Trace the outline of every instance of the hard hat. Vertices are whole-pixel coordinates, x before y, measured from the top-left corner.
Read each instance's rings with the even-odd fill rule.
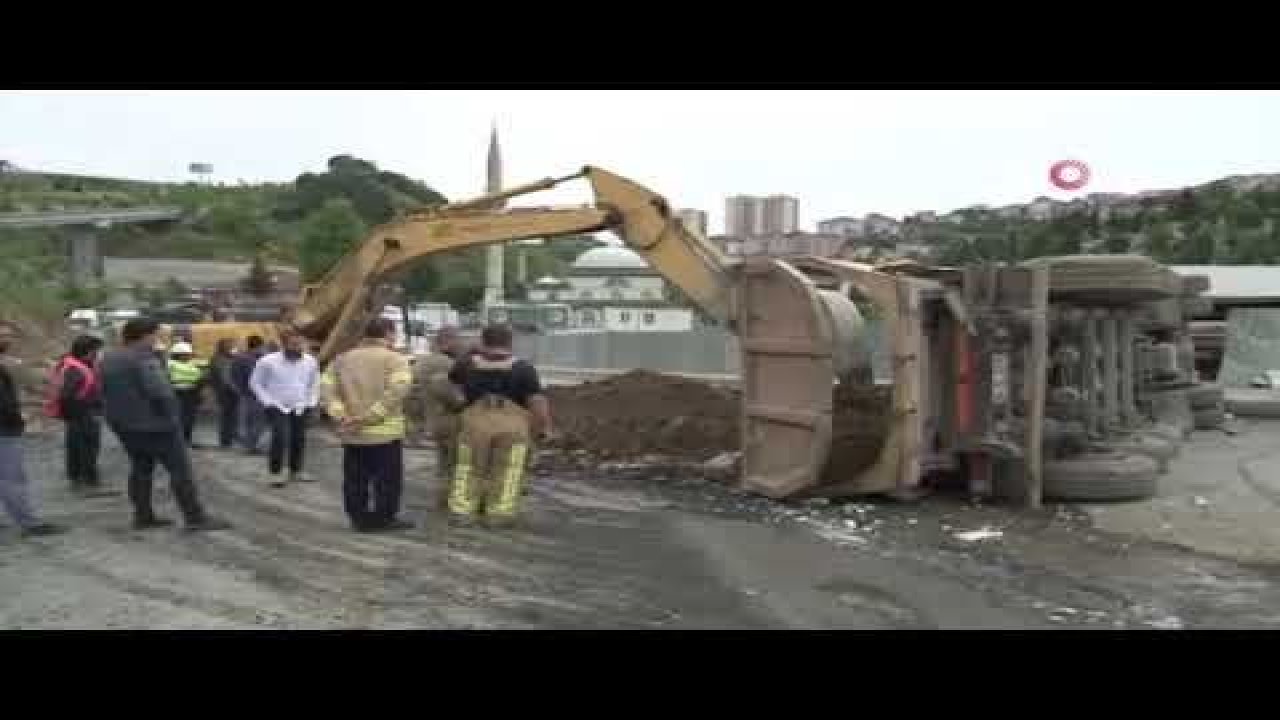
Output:
[[[188,342],[178,342],[171,348],[170,353],[174,355],[193,354],[193,348]]]

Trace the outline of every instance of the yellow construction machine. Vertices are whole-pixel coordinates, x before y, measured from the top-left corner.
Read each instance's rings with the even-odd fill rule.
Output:
[[[980,487],[991,482],[995,466],[1016,467],[1026,499],[1038,504],[1046,388],[1048,270],[1028,267],[951,270],[919,267],[909,263],[877,267],[827,258],[754,258],[737,262],[677,220],[665,199],[634,182],[599,168],[587,167],[570,176],[545,180],[465,202],[410,213],[375,229],[282,316],[282,321],[317,343],[322,365],[356,342],[363,327],[383,309],[391,283],[413,264],[435,253],[519,240],[610,230],[709,315],[724,322],[739,337],[741,350],[742,432],[741,484],[748,490],[776,498],[810,494],[911,493],[933,469],[968,469]],[[883,411],[884,438],[872,461],[853,468],[840,465],[842,433],[836,399],[849,387],[871,383],[870,354],[858,303],[871,308],[888,331],[892,397]],[[594,192],[594,204],[568,208],[507,208],[506,200],[585,178]],[[220,337],[244,337],[245,325],[204,323],[191,328],[202,348]]]

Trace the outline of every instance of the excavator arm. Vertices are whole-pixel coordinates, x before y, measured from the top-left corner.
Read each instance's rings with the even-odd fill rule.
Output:
[[[376,228],[332,269],[321,282],[304,290],[300,303],[285,317],[288,323],[307,337],[323,342],[318,358],[323,365],[356,342],[363,328],[385,305],[387,285],[416,263],[436,253],[532,238],[549,238],[611,229],[704,312],[718,320],[734,322],[729,260],[714,245],[687,230],[671,213],[666,200],[634,182],[598,168],[586,167],[579,174],[546,180],[461,203],[415,213]],[[573,208],[498,209],[507,199],[548,189],[578,178],[587,178],[595,196],[594,206]]]

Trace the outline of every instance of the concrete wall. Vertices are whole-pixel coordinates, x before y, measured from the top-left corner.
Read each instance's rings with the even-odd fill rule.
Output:
[[[716,374],[738,372],[738,346],[734,337],[720,330],[709,328],[701,328],[690,332],[576,332],[539,335],[523,335],[516,338],[516,353],[538,365],[570,368],[627,370],[638,368],[677,373]]]
[[[516,353],[540,366],[565,368],[624,371],[639,368],[672,373],[719,375],[740,373],[740,359],[737,338],[722,330],[702,327],[688,332],[595,332],[579,331],[552,334],[517,336],[515,344]],[[884,328],[877,324],[871,326],[869,338],[874,373],[878,383],[891,382],[892,369],[888,351],[889,344]]]

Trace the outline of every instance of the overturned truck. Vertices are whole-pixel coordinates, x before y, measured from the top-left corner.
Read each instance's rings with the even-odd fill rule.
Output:
[[[1114,500],[1146,497],[1205,407],[1191,408],[1192,398],[1214,400],[1197,385],[1181,308],[1206,289],[1202,278],[1183,278],[1143,256],[1072,256],[1042,259],[1018,265],[930,268],[911,263],[870,266],[824,258],[749,260],[741,269],[738,326],[742,352],[742,477],[745,489],[778,498],[800,495],[912,494],[935,477],[958,479],[976,496],[996,496],[1037,506],[1043,499]],[[862,319],[870,310],[889,328],[890,385],[875,387]],[[869,421],[880,433],[874,453],[867,454]]]

